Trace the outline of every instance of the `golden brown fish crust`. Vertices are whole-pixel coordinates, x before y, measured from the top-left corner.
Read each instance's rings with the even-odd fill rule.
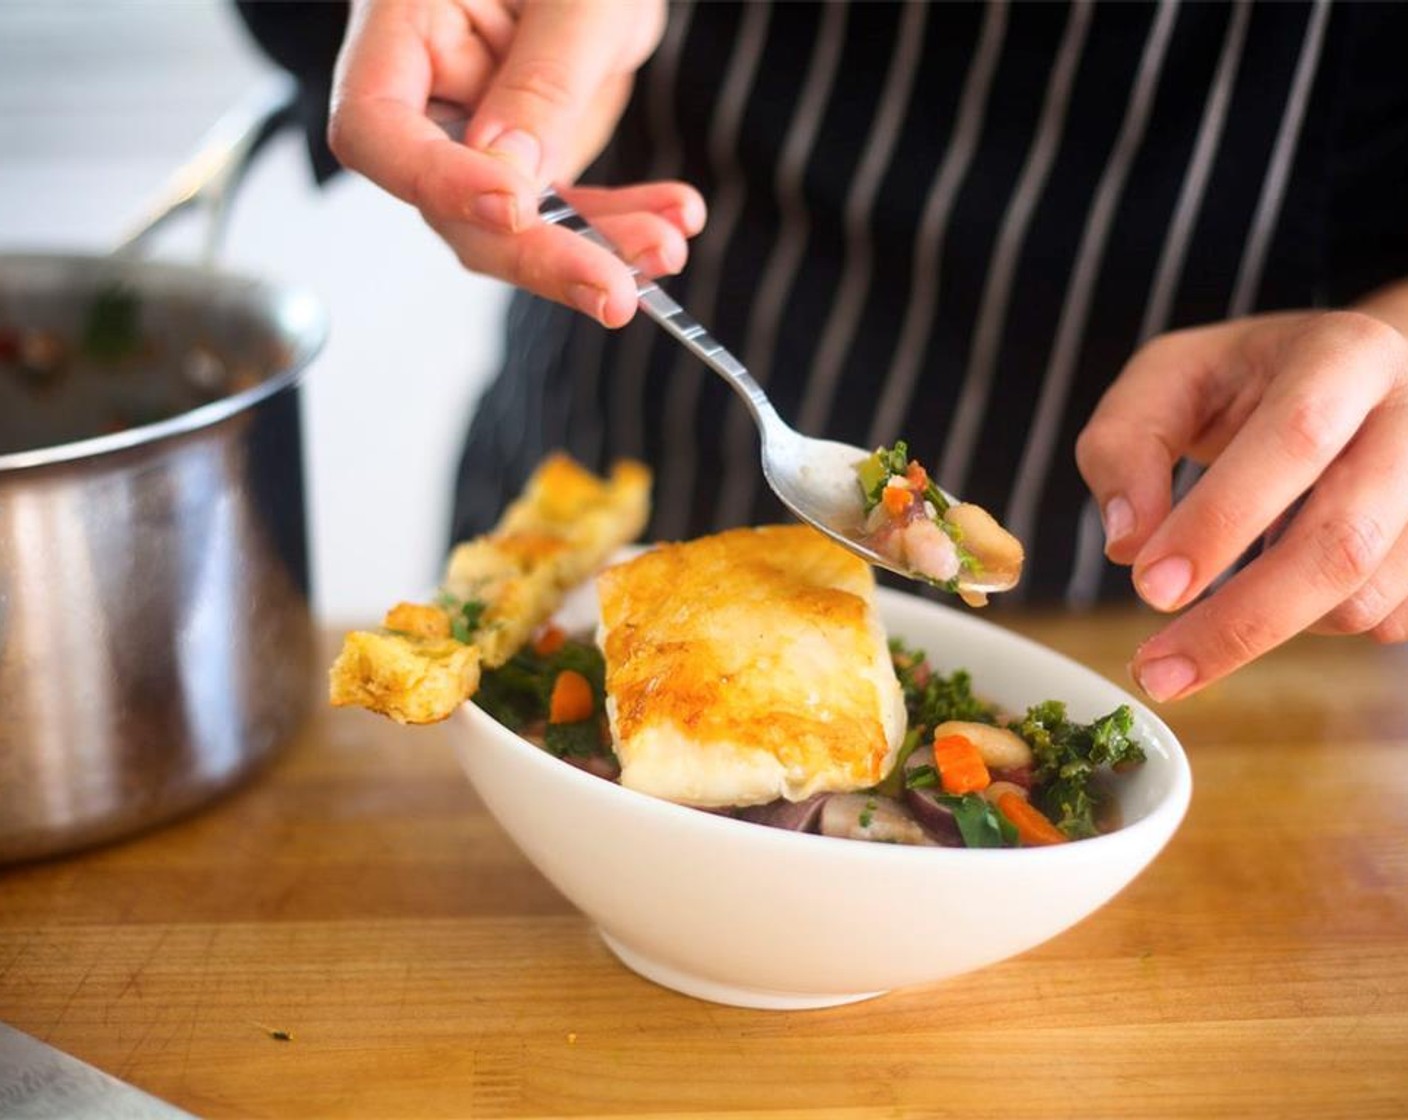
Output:
[[[819,791],[864,788],[880,780],[892,765],[904,728],[903,704],[884,634],[873,608],[874,577],[870,566],[804,525],[735,530],[653,550],[598,576],[608,708],[624,785],[680,802],[708,806],[754,804],[784,797],[797,801]]]

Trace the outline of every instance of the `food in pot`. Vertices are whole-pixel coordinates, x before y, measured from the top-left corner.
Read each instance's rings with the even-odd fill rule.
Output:
[[[272,352],[262,356],[216,345],[207,337],[194,310],[188,315],[177,312],[154,330],[145,325],[143,300],[135,290],[122,284],[106,284],[82,300],[79,314],[69,306],[18,313],[0,291],[0,348],[0,455],[58,446],[168,420],[216,400],[256,386],[272,370],[287,367],[287,355]],[[251,339],[243,347],[258,347]]]

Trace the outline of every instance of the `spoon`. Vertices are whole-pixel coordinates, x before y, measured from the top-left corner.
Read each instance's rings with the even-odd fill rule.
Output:
[[[634,270],[639,308],[729,383],[744,401],[760,433],[762,473],[771,489],[794,515],[872,565],[930,584],[938,581],[872,546],[858,468],[872,452],[849,444],[805,436],[784,422],[747,368],[651,279]],[[950,586],[968,603],[981,606],[989,593],[1009,590],[1018,580],[1022,559],[1020,544],[977,507],[965,506],[972,516],[965,526],[964,547],[979,563],[976,571],[963,568]],[[549,186],[539,194],[539,217],[546,224],[560,225],[620,257],[617,247]],[[428,115],[452,139],[461,140],[468,120],[455,106],[432,100]],[[964,505],[948,493],[935,487],[948,507]]]
[[[786,423],[744,365],[652,280],[636,272],[638,304],[647,315],[727,381],[742,398],[758,428],[761,441],[761,465],[766,482],[794,515],[873,565],[912,579],[935,582],[919,571],[872,547],[867,529],[867,512],[857,470],[872,452],[846,443],[803,435]],[[539,196],[539,216],[544,223],[560,225],[617,255],[616,247],[550,187]],[[1010,562],[990,570],[960,571],[954,588],[968,602],[981,603],[988,593],[1009,590],[1018,580]],[[938,492],[951,507],[962,504],[941,488]]]

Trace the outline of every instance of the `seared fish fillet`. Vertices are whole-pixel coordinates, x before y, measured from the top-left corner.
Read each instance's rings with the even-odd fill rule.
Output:
[[[650,474],[645,465],[627,460],[615,465],[608,479],[600,479],[560,453],[543,461],[490,534],[456,546],[449,559],[439,600],[434,604],[400,604],[387,614],[381,630],[349,633],[330,672],[330,700],[334,706],[362,706],[404,723],[430,723],[446,718],[478,689],[481,665],[492,669],[506,662],[559,606],[564,594],[598,569],[616,549],[638,537],[648,517]]]
[[[680,803],[717,807],[803,799],[817,792],[861,789],[880,780],[893,764],[906,724],[902,695],[873,603],[874,575],[867,564],[808,527],[797,525],[734,530],[680,544],[665,545],[601,572],[597,580],[601,613],[598,637],[606,662],[607,709],[625,786]]]

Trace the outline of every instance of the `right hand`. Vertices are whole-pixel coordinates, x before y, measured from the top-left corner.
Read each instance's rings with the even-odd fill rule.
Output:
[[[415,207],[468,269],[498,278],[581,310],[610,328],[622,325],[635,314],[636,292],[631,266],[652,277],[680,271],[687,257],[687,239],[703,228],[706,206],[697,191],[682,182],[652,182],[613,188],[569,188],[570,184],[604,147],[625,107],[636,71],[658,44],[667,16],[661,0],[576,0],[355,0],[335,79],[329,142],[339,161]],[[617,247],[626,262],[564,228],[543,224],[536,214],[538,192],[552,184]],[[432,99],[461,107],[468,122],[462,143],[451,139],[426,113]]]

